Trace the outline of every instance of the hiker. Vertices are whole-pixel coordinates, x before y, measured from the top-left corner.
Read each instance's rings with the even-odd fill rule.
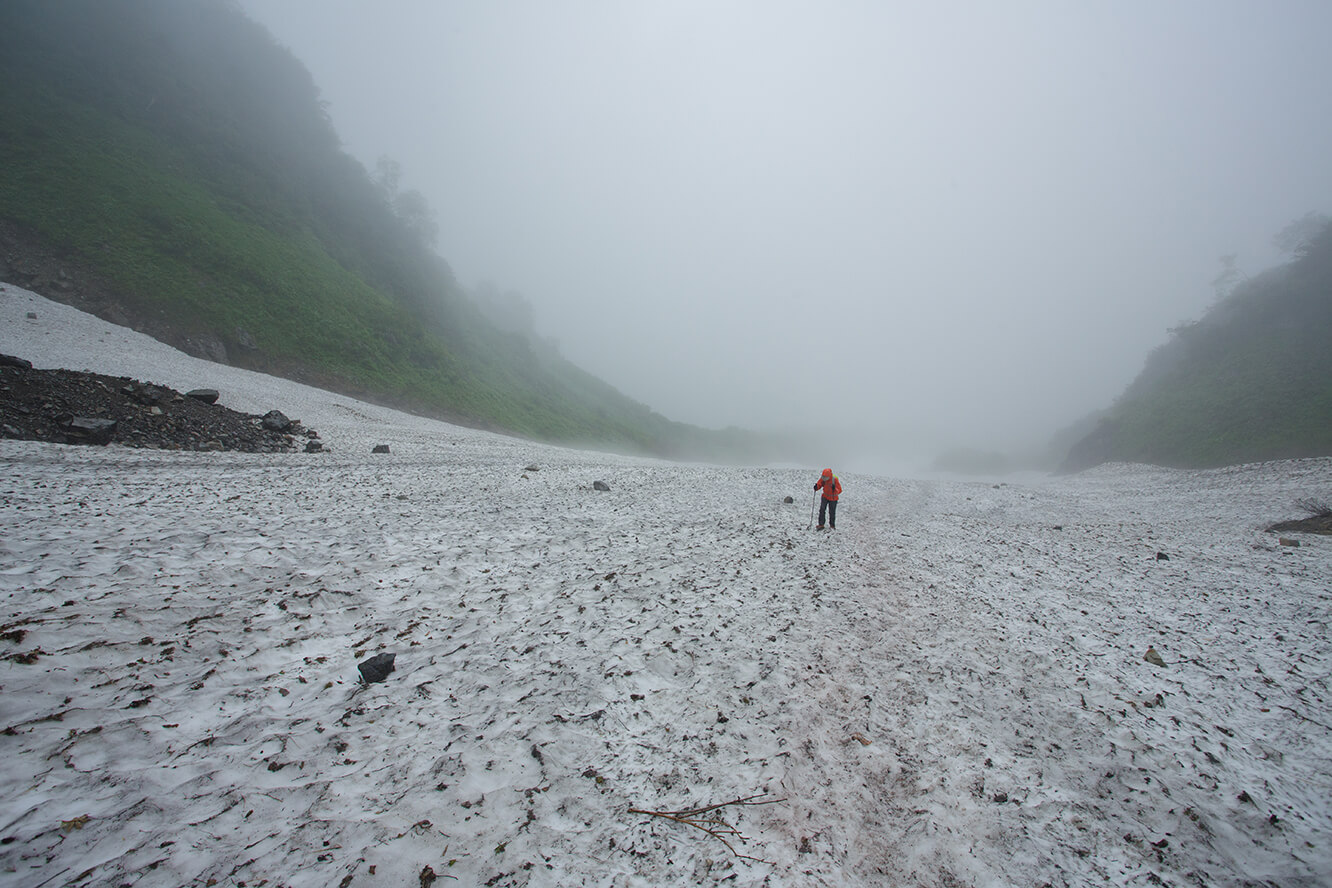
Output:
[[[814,485],[815,491],[822,490],[822,497],[819,510],[818,524],[816,529],[821,530],[825,528],[825,513],[827,517],[829,529],[835,529],[837,503],[839,494],[843,491],[840,481],[830,468],[824,468],[820,478]]]

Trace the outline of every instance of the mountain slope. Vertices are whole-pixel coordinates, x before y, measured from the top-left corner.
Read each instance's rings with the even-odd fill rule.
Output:
[[[1258,461],[1332,454],[1332,312],[1332,223],[1323,222],[1298,249],[1294,260],[1243,283],[1196,323],[1176,330],[1171,341],[1151,355],[1143,371],[1093,431],[1073,446],[1062,468],[1071,472],[1109,461],[1141,462],[1180,467],[1205,467]]]
[[[714,455],[754,445],[748,435],[728,438],[667,420],[523,337],[496,330],[469,301],[430,244],[430,219],[344,153],[305,68],[232,2],[156,0],[11,0],[0,6],[0,208],[0,222],[23,243],[40,245],[109,294],[105,310],[175,345],[198,345],[239,365],[286,375],[455,421],[554,441],[586,443],[667,455]],[[73,302],[72,294],[48,286],[47,295]]]

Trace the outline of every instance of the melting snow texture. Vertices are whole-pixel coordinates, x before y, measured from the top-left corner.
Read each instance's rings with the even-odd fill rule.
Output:
[[[277,379],[196,360],[132,332],[6,284],[0,295],[0,350],[48,367],[94,370],[187,389],[217,387],[226,406],[257,414],[276,407],[319,431],[332,453],[266,455],[164,452],[0,441],[0,881],[7,885],[429,885],[431,875],[466,885],[663,885],[878,886],[1332,884],[1332,707],[1329,703],[1332,538],[1302,537],[1300,548],[1280,546],[1265,525],[1297,514],[1295,500],[1332,491],[1332,460],[1304,460],[1194,473],[1124,465],[1019,485],[846,476],[838,532],[807,531],[816,471],[683,465],[544,446],[425,420]],[[773,804],[719,809],[732,849],[694,826],[629,810],[681,810],[756,795]],[[360,684],[355,663],[378,652],[396,652],[396,671],[381,683]]]

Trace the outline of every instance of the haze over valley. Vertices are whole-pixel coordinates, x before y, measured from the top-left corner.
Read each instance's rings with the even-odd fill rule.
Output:
[[[1283,259],[1271,238],[1293,219],[1332,207],[1332,125],[1323,91],[1332,70],[1321,36],[1332,30],[1327,4],[1129,3],[1098,8],[1051,3],[937,5],[756,3],[481,5],[244,0],[243,8],[309,67],[347,149],[373,171],[383,156],[398,162],[403,189],[420,191],[438,222],[437,248],[466,287],[518,293],[531,307],[535,328],[572,361],[673,420],[814,434],[833,457],[863,468],[912,466],[942,448],[1039,450],[1053,432],[1114,401],[1173,327],[1198,318],[1212,302],[1223,255],[1250,276]]]

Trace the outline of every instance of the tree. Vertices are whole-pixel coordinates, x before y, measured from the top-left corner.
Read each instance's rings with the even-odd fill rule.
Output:
[[[1304,254],[1312,243],[1332,221],[1332,217],[1311,211],[1287,225],[1273,238],[1273,243],[1284,252],[1299,256]]]

